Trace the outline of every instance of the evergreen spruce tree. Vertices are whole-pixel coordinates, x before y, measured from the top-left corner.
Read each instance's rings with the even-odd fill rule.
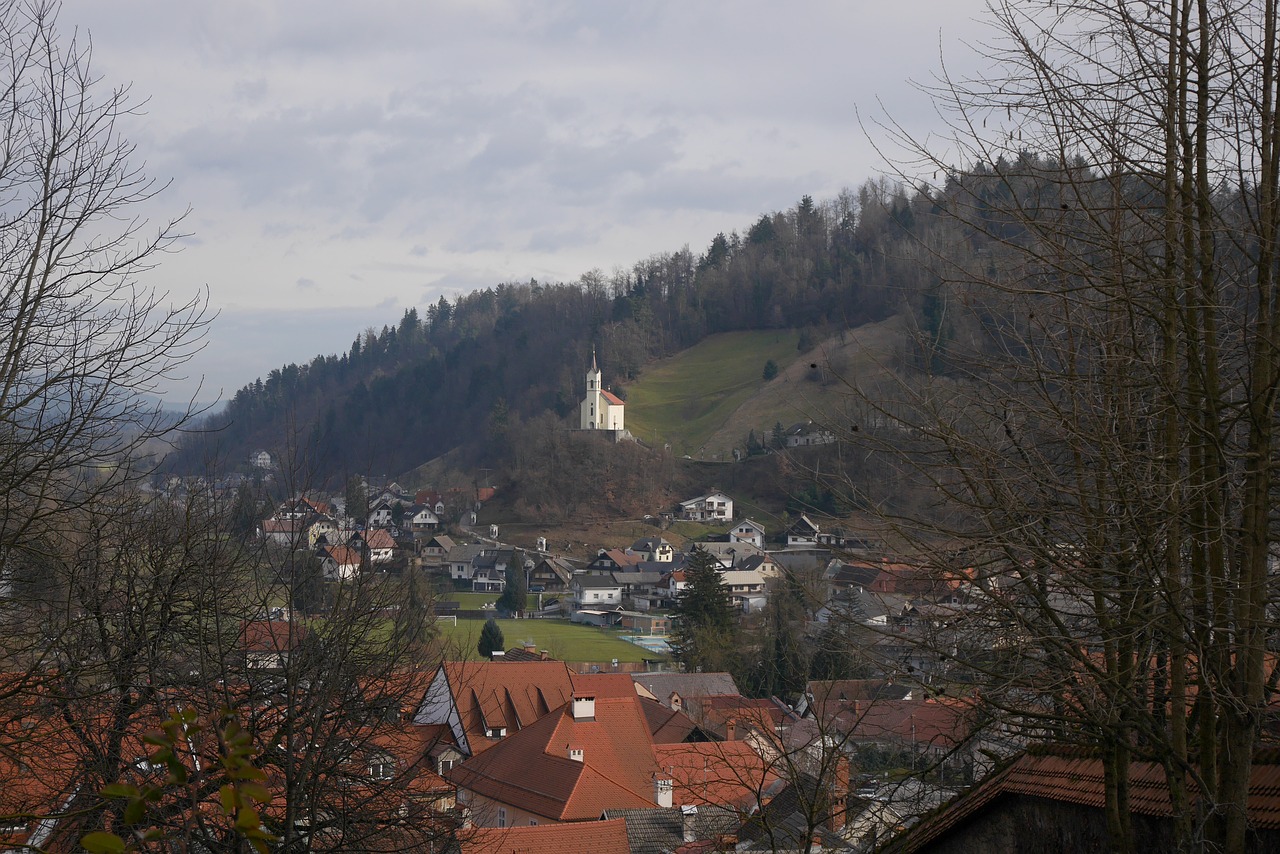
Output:
[[[689,672],[728,669],[738,648],[736,619],[727,589],[722,581],[716,559],[708,552],[695,546],[685,567],[687,587],[682,590],[676,605],[672,641],[673,653]]]
[[[522,610],[526,607],[527,595],[527,586],[524,568],[524,554],[519,550],[513,550],[512,554],[506,569],[506,583],[503,591],[495,605],[501,613],[510,615]]]
[[[485,623],[480,634],[477,646],[477,650],[483,659],[488,660],[492,657],[493,652],[505,650],[505,641],[503,633],[495,619],[491,617]]]

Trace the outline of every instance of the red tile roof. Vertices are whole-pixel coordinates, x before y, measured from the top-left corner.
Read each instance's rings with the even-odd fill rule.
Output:
[[[714,805],[732,807],[748,812],[769,799],[779,779],[769,769],[762,758],[746,741],[654,745],[654,754],[661,775],[669,775],[673,783],[673,804],[678,806],[693,805]]]
[[[624,697],[596,698],[593,718],[575,720],[570,702],[515,735],[507,738],[449,771],[449,779],[461,787],[498,802],[557,821],[596,819],[605,809],[654,807],[653,779],[657,769],[653,761],[653,744],[637,696]],[[582,761],[568,758],[570,749],[582,750]]]
[[[573,691],[569,669],[563,662],[550,659],[545,661],[447,662],[441,666],[464,733],[467,748],[472,755],[484,752],[500,741],[485,734],[490,728],[506,729],[508,737],[565,703]]]
[[[247,652],[268,652],[277,653],[296,650],[307,635],[307,628],[304,624],[280,620],[263,620],[261,621],[247,621],[242,624],[240,636],[241,649]]]
[[[627,673],[606,673],[584,674],[572,673],[571,678],[572,687],[575,694],[589,694],[599,698],[612,697],[623,698],[637,696],[636,684],[631,674]]]
[[[506,828],[475,828],[458,834],[462,854],[571,854],[575,852],[592,852],[596,854],[630,854],[624,818],[605,820]]]
[[[601,393],[604,398],[612,405],[619,406],[624,406],[625,402],[612,393],[606,390],[602,390]]]
[[[396,542],[389,532],[382,528],[378,528],[367,532],[365,538],[366,545],[370,549],[392,549],[396,547]]]
[[[361,562],[361,555],[359,551],[348,546],[342,545],[330,546],[326,551],[327,555],[339,566],[358,566]]]

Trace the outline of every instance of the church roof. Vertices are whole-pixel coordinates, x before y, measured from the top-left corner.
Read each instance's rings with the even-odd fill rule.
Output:
[[[602,390],[601,393],[604,398],[612,405],[617,406],[624,406],[626,403],[612,393],[606,390]]]

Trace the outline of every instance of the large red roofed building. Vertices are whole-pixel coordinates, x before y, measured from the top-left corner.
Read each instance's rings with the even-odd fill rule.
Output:
[[[448,724],[461,751],[466,756],[480,754],[561,706],[571,697],[573,689],[569,670],[563,662],[555,660],[537,661],[445,662],[438,669],[414,718],[416,724]]]
[[[663,806],[662,795],[670,798],[670,782],[659,779],[650,732],[637,697],[598,697],[577,693],[569,702],[522,731],[453,768],[447,777],[458,786],[459,804],[469,809],[473,820],[481,826],[498,827],[598,819],[605,809]]]

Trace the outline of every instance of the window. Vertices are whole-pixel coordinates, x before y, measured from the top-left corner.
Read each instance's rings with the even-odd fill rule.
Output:
[[[394,778],[396,771],[394,761],[384,758],[373,759],[369,764],[369,776],[374,779],[381,780],[386,780]]]
[[[507,816],[505,808],[499,807],[497,813],[497,826],[504,829],[507,825]]]
[[[528,822],[529,826],[537,826],[539,822],[535,819],[531,818]]]
[[[441,759],[439,763],[439,769],[438,773],[442,774],[453,768],[456,761],[455,759]]]

